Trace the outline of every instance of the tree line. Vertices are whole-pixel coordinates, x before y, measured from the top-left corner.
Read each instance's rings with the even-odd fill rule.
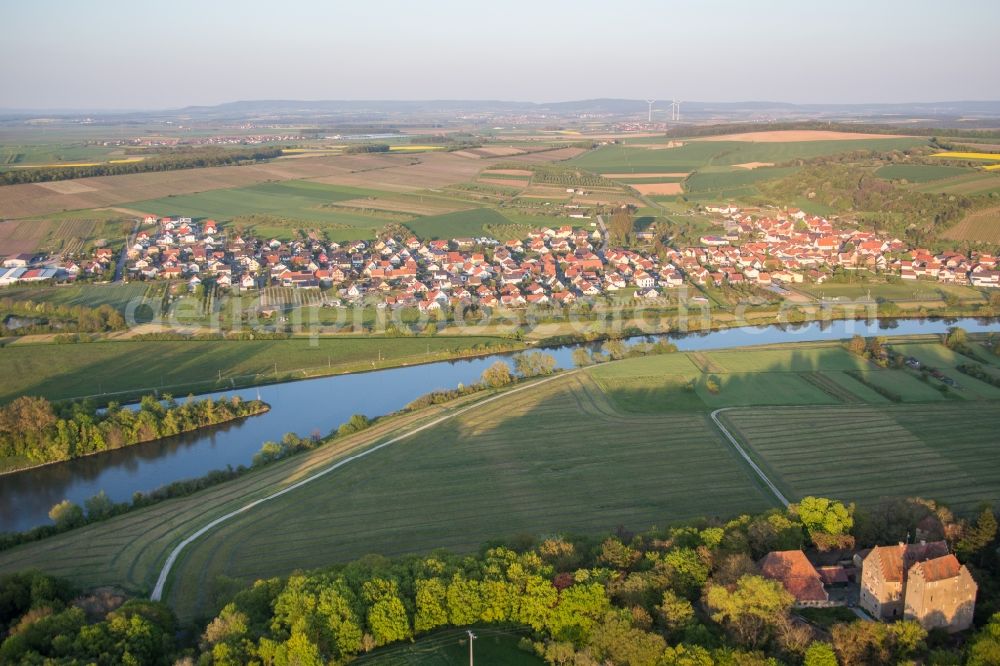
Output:
[[[0,334],[12,334],[43,333],[55,331],[88,333],[93,332],[103,332],[126,329],[127,325],[123,315],[109,304],[103,304],[95,308],[79,305],[72,306],[3,297],[0,301]],[[24,318],[28,320],[24,326],[8,327],[6,314]]]
[[[27,465],[61,461],[158,439],[260,413],[268,409],[267,404],[257,400],[244,401],[239,398],[194,400],[192,396],[181,405],[168,395],[162,403],[150,394],[142,398],[139,408],[134,411],[113,402],[102,412],[90,401],[74,402],[58,406],[41,397],[23,396],[0,408],[0,458],[9,458]]]
[[[79,178],[153,172],[229,165],[266,160],[280,156],[283,149],[276,147],[265,147],[238,149],[229,149],[218,147],[205,147],[190,149],[181,149],[140,161],[101,164],[92,166],[71,166],[12,169],[0,173],[0,185],[46,182]]]
[[[821,666],[914,663],[990,665],[1000,663],[1000,557],[997,552],[997,520],[991,508],[985,506],[973,520],[960,519],[936,502],[915,498],[894,500],[863,508],[819,497],[808,497],[790,507],[726,520],[704,519],[636,534],[621,527],[604,537],[557,534],[540,537],[523,536],[486,544],[475,554],[461,555],[443,551],[390,559],[375,555],[321,569],[255,581],[249,588],[222,577],[205,590],[214,607],[210,622],[195,621],[182,632],[167,605],[142,600],[117,601],[95,610],[94,597],[69,582],[33,571],[0,576],[0,659],[1,663],[198,664],[219,666],[251,663],[311,665],[347,663],[364,654],[377,662],[381,646],[414,641],[443,627],[500,626],[523,636],[518,647],[550,664],[573,666],[623,665],[628,666],[775,666],[782,663]],[[755,562],[770,551],[804,548],[835,549],[894,543],[898,535],[934,520],[954,551],[966,564],[980,584],[976,630],[957,642],[939,630],[928,632],[913,620],[886,624],[835,613],[828,629],[804,622],[782,584],[762,576]],[[198,637],[186,646],[177,639],[187,632]]]

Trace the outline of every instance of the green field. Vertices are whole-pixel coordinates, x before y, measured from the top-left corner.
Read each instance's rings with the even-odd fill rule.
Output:
[[[875,300],[881,298],[898,301],[915,300],[940,300],[950,295],[963,300],[980,300],[984,297],[981,292],[971,287],[948,284],[927,280],[901,281],[891,283],[867,282],[810,284],[795,285],[794,289],[820,299],[844,299]]]
[[[374,338],[336,338],[241,341],[114,341],[89,343],[84,347],[79,344],[26,344],[0,347],[0,373],[5,379],[0,389],[0,402],[6,402],[20,395],[39,395],[53,400],[111,392],[145,392],[162,387],[173,393],[204,392],[228,388],[234,380],[237,385],[287,379],[298,379],[322,374],[444,359],[459,351],[511,342],[500,338],[480,337]]]
[[[347,200],[384,194],[379,191],[330,185],[305,181],[286,181],[232,189],[214,190],[187,195],[180,195],[129,203],[127,207],[155,214],[226,220],[239,216],[253,215],[272,216],[291,221],[291,228],[301,224],[322,226],[349,232],[352,238],[370,238],[375,230],[392,221],[392,215],[382,218],[328,205]],[[288,225],[266,225],[253,229],[259,236],[288,236]]]
[[[839,498],[847,501],[872,502],[884,497],[918,496],[942,501],[955,510],[965,513],[974,511],[981,502],[1000,502],[1000,449],[995,444],[995,434],[1000,426],[1000,403],[950,403],[915,406],[896,405],[793,408],[767,408],[729,411],[722,417],[742,441],[748,444],[770,478],[791,497],[814,495]]]
[[[148,287],[146,283],[133,282],[128,284],[121,283],[109,284],[88,284],[84,283],[42,287],[24,286],[13,286],[0,289],[0,298],[5,297],[20,300],[30,300],[36,302],[45,302],[57,305],[97,307],[104,304],[108,304],[123,312],[127,309],[130,303],[136,303],[144,298]]]
[[[776,143],[763,143],[724,141],[689,141],[677,148],[650,149],[622,146],[610,146],[591,151],[565,163],[599,173],[628,173],[651,172],[658,170],[665,172],[693,172],[707,166],[733,165],[754,162],[766,162],[778,164],[792,160],[809,158],[859,150],[886,150],[903,149],[927,143],[925,139],[915,138],[887,138],[837,141],[811,141]]]
[[[449,628],[420,637],[411,644],[393,645],[361,656],[350,663],[357,664],[378,664],[382,666],[465,666],[469,660],[466,628]],[[474,642],[474,662],[480,666],[532,666],[545,663],[532,653],[521,650],[517,645],[521,635],[496,626],[471,627],[477,638]]]
[[[495,210],[488,208],[479,208],[440,215],[419,218],[405,224],[419,237],[429,239],[445,239],[489,235],[489,228],[512,224],[510,220]]]
[[[877,169],[875,173],[878,177],[890,180],[905,180],[911,183],[925,183],[962,175],[969,174],[971,169],[964,167],[937,165],[920,165],[892,164]]]
[[[728,190],[745,187],[766,180],[784,177],[796,171],[795,167],[773,168],[763,168],[747,169],[720,172],[710,171],[694,173],[685,180],[685,190],[691,192],[706,192],[720,190]]]
[[[981,171],[977,170],[970,173],[968,169],[966,174],[914,185],[912,189],[918,192],[952,194],[979,195],[983,194],[1000,193],[1000,172]]]

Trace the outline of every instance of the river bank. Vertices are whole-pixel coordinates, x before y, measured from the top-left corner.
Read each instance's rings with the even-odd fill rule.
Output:
[[[265,440],[279,441],[287,431],[304,436],[323,435],[358,412],[370,417],[393,413],[423,394],[478,381],[483,370],[499,359],[509,362],[513,352],[368,372],[323,377],[213,393],[201,397],[241,396],[245,401],[259,397],[272,406],[270,411],[248,422],[225,424],[208,432],[183,435],[7,476],[0,486],[0,531],[22,531],[47,521],[47,513],[52,505],[66,498],[79,504],[103,489],[115,502],[129,499],[135,491],[145,492],[177,480],[202,476],[209,470],[249,465]],[[661,336],[673,341],[683,352],[801,342],[847,339],[854,335],[938,335],[952,325],[961,325],[970,332],[1000,333],[1000,325],[994,320],[887,320],[865,321],[852,320],[735,328]],[[572,368],[575,348],[600,346],[599,341],[546,348],[561,368]]]

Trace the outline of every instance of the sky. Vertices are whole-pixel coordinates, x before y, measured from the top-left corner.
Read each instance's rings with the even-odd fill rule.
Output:
[[[800,103],[862,103],[1000,99],[1000,58],[996,50],[996,30],[1000,22],[1000,0],[684,0],[489,0],[269,0],[0,0],[0,63],[0,109],[168,109],[252,99],[492,99],[545,102],[609,97],[728,101],[764,100]]]

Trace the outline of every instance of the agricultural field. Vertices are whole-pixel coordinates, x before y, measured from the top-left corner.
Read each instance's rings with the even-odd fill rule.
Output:
[[[755,459],[782,492],[793,498],[815,495],[865,503],[888,497],[920,496],[939,500],[961,513],[970,514],[982,502],[1000,501],[1000,448],[995,446],[995,434],[1000,425],[1000,404],[940,402],[936,404],[791,408],[787,407],[731,410],[721,417],[742,442],[749,446]]]
[[[684,182],[685,190],[694,193],[702,193],[716,191],[722,191],[750,186],[762,181],[784,177],[796,171],[796,167],[773,168],[761,167],[750,170],[745,169],[722,171],[703,171],[691,175]]]
[[[925,144],[927,139],[913,138],[878,138],[835,141],[801,141],[772,143],[728,141],[689,141],[678,147],[668,148],[646,148],[622,146],[612,146],[595,149],[567,163],[602,174],[665,172],[694,172],[705,167],[759,163],[778,164],[789,161],[858,150],[883,150],[902,149]]]
[[[1000,153],[980,152],[946,151],[933,154],[931,157],[944,159],[963,160],[981,160],[989,162],[1000,162]]]
[[[113,392],[140,393],[163,387],[177,394],[212,391],[251,382],[299,379],[311,376],[381,367],[446,359],[463,350],[511,343],[499,337],[435,337],[405,338],[335,338],[239,341],[143,341],[123,340],[87,343],[83,354],[81,344],[40,344],[8,345],[0,349],[0,373],[5,379],[0,389],[0,401],[7,402],[21,395],[36,395],[55,400]]]
[[[950,194],[979,195],[1000,192],[1000,173],[987,170],[966,170],[965,174],[927,182],[911,185],[910,189],[920,192]]]
[[[8,256],[23,253],[35,253],[40,247],[42,242],[49,230],[49,224],[32,220],[6,220],[0,222],[0,255]]]
[[[62,181],[5,186],[0,189],[0,217],[11,218],[43,217],[69,210],[92,209],[120,205],[135,201],[151,201],[224,189],[230,190],[268,183],[309,179],[317,183],[366,190],[405,192],[442,187],[474,178],[484,167],[482,160],[465,158],[441,151],[417,154],[314,155],[290,155],[265,163],[236,167],[230,166],[74,179]],[[565,159],[580,152],[575,149],[571,152],[554,151],[518,156],[540,162]]]
[[[868,282],[809,284],[794,285],[794,290],[818,299],[875,300],[881,298],[896,301],[938,301],[950,296],[966,301],[983,300],[983,293],[971,287],[941,283],[936,281],[920,280],[904,281],[900,280],[892,283]]]
[[[90,284],[84,283],[42,287],[14,285],[0,289],[0,297],[8,297],[19,300],[30,300],[36,302],[45,302],[65,306],[84,306],[93,308],[106,304],[110,305],[121,312],[125,312],[132,306],[145,300],[148,286],[144,283],[134,282],[127,284],[122,283],[108,284]]]
[[[875,175],[886,180],[904,180],[914,184],[931,182],[947,178],[969,174],[971,169],[964,167],[937,165],[910,164],[893,164],[881,167],[875,171]]]
[[[992,207],[979,210],[969,214],[956,224],[944,232],[943,237],[948,239],[960,241],[981,241],[987,243],[1000,245],[1000,207]]]
[[[489,235],[491,228],[501,227],[512,224],[510,220],[492,208],[477,208],[441,215],[418,218],[406,224],[415,234],[422,238],[432,239],[469,237]]]

